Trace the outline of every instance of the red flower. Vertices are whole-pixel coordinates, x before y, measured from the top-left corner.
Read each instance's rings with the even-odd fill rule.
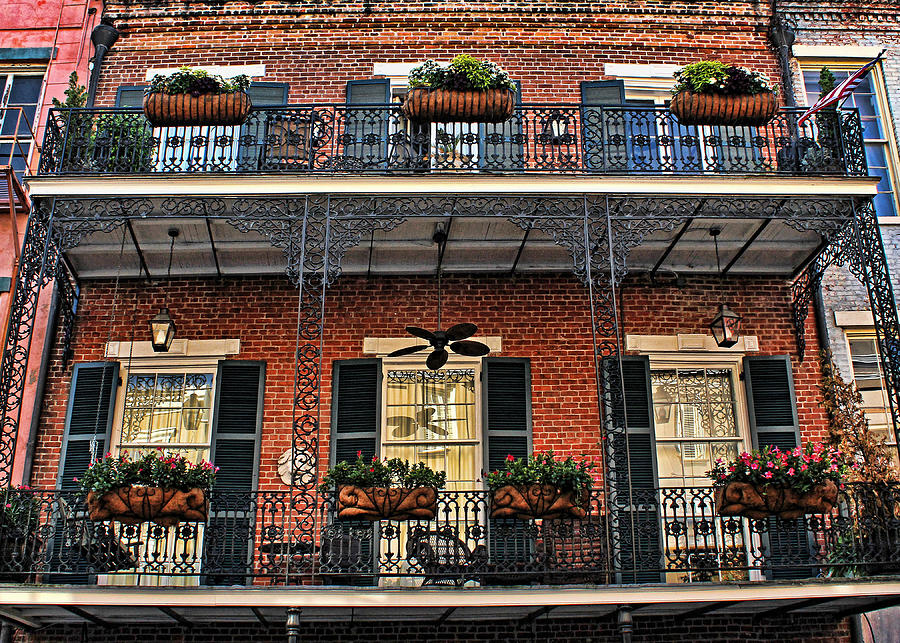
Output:
[[[508,454],[506,458],[506,460],[511,462],[515,460],[515,458],[512,454]]]
[[[370,472],[374,472],[375,470],[374,468],[370,468]]]
[[[357,455],[358,458],[361,458],[362,455],[362,451],[360,450],[358,450]]]

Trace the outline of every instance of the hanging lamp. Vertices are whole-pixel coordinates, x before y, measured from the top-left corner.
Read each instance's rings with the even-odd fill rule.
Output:
[[[179,231],[175,228],[168,229],[168,235],[171,239],[167,273],[166,296],[166,304],[157,315],[152,318],[149,322],[151,333],[151,341],[152,347],[155,352],[168,352],[176,333],[176,326],[174,321],[170,315],[168,307],[168,283],[170,279],[173,253],[175,240],[179,235]]]
[[[730,348],[737,344],[741,335],[741,323],[743,318],[728,307],[727,303],[720,303],[718,312],[709,326],[717,345],[722,348]],[[717,271],[721,276],[721,269],[717,242],[717,238],[721,231],[719,227],[713,227],[708,232],[714,239],[717,267]]]

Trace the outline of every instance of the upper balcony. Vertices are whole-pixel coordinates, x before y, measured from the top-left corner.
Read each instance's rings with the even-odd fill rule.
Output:
[[[150,127],[140,109],[53,109],[49,116],[40,165],[40,176],[113,175],[355,175],[366,174],[420,176],[431,174],[523,174],[638,177],[708,178],[729,176],[822,178],[864,177],[868,174],[859,116],[855,110],[844,110],[828,118],[810,119],[798,127],[799,109],[783,109],[764,127],[682,126],[672,112],[663,107],[587,106],[576,104],[527,104],[518,106],[509,121],[495,124],[442,123],[416,124],[405,119],[399,104],[365,105],[321,104],[254,108],[243,126],[216,126]]]

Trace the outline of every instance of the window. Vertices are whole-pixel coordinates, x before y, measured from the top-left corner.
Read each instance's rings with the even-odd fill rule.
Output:
[[[36,125],[35,121],[38,103],[43,85],[43,74],[25,71],[0,71],[0,163],[6,163],[11,157],[13,169],[20,178],[24,174],[33,141],[32,136]],[[19,110],[5,110],[1,108],[21,108],[22,119],[19,118]]]
[[[898,467],[898,456],[889,403],[883,377],[881,360],[874,331],[847,333],[853,377],[863,399],[863,408],[871,430],[878,435],[884,437],[888,453]]]
[[[436,471],[447,471],[447,490],[471,490],[480,475],[480,441],[476,384],[476,368],[447,368],[436,371],[401,369],[385,362],[385,419],[382,435],[382,455],[388,458],[397,457],[414,462],[423,462]]]
[[[690,487],[711,485],[705,473],[712,468],[716,459],[734,460],[745,444],[738,424],[737,403],[734,384],[736,367],[676,366],[659,366],[654,363],[651,367],[651,379],[659,484],[663,487]]]
[[[858,108],[862,123],[863,135],[869,174],[880,177],[874,202],[877,216],[889,216],[897,214],[896,197],[896,170],[894,166],[893,143],[891,139],[889,113],[882,72],[879,64],[864,78],[842,106]],[[862,61],[851,61],[839,62],[828,61],[815,63],[802,63],[803,79],[807,105],[812,105],[820,97],[819,74],[822,66],[827,66],[834,74],[836,83],[840,83],[862,65]]]

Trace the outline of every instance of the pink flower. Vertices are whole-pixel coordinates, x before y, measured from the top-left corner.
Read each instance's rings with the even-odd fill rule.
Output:
[[[767,471],[763,476],[765,478],[770,479],[774,476],[773,475],[772,473]]]
[[[358,458],[361,458],[362,455],[362,451],[360,450],[358,450],[357,455]]]
[[[73,477],[73,481],[76,482],[78,482],[78,478],[77,477]]]
[[[515,460],[515,458],[512,454],[508,454],[506,458],[506,460],[511,462]]]
[[[794,476],[795,474],[795,469],[792,467],[788,469],[787,474],[790,476]]]
[[[7,503],[5,506],[6,508],[10,508],[12,507],[11,503]]]
[[[754,462],[750,464],[750,468],[754,470],[758,469],[759,467],[759,465],[755,462]]]
[[[806,471],[808,468],[809,467],[805,464],[802,464],[800,468],[801,471]]]
[[[219,471],[219,467],[215,467],[214,472],[218,472]]]

